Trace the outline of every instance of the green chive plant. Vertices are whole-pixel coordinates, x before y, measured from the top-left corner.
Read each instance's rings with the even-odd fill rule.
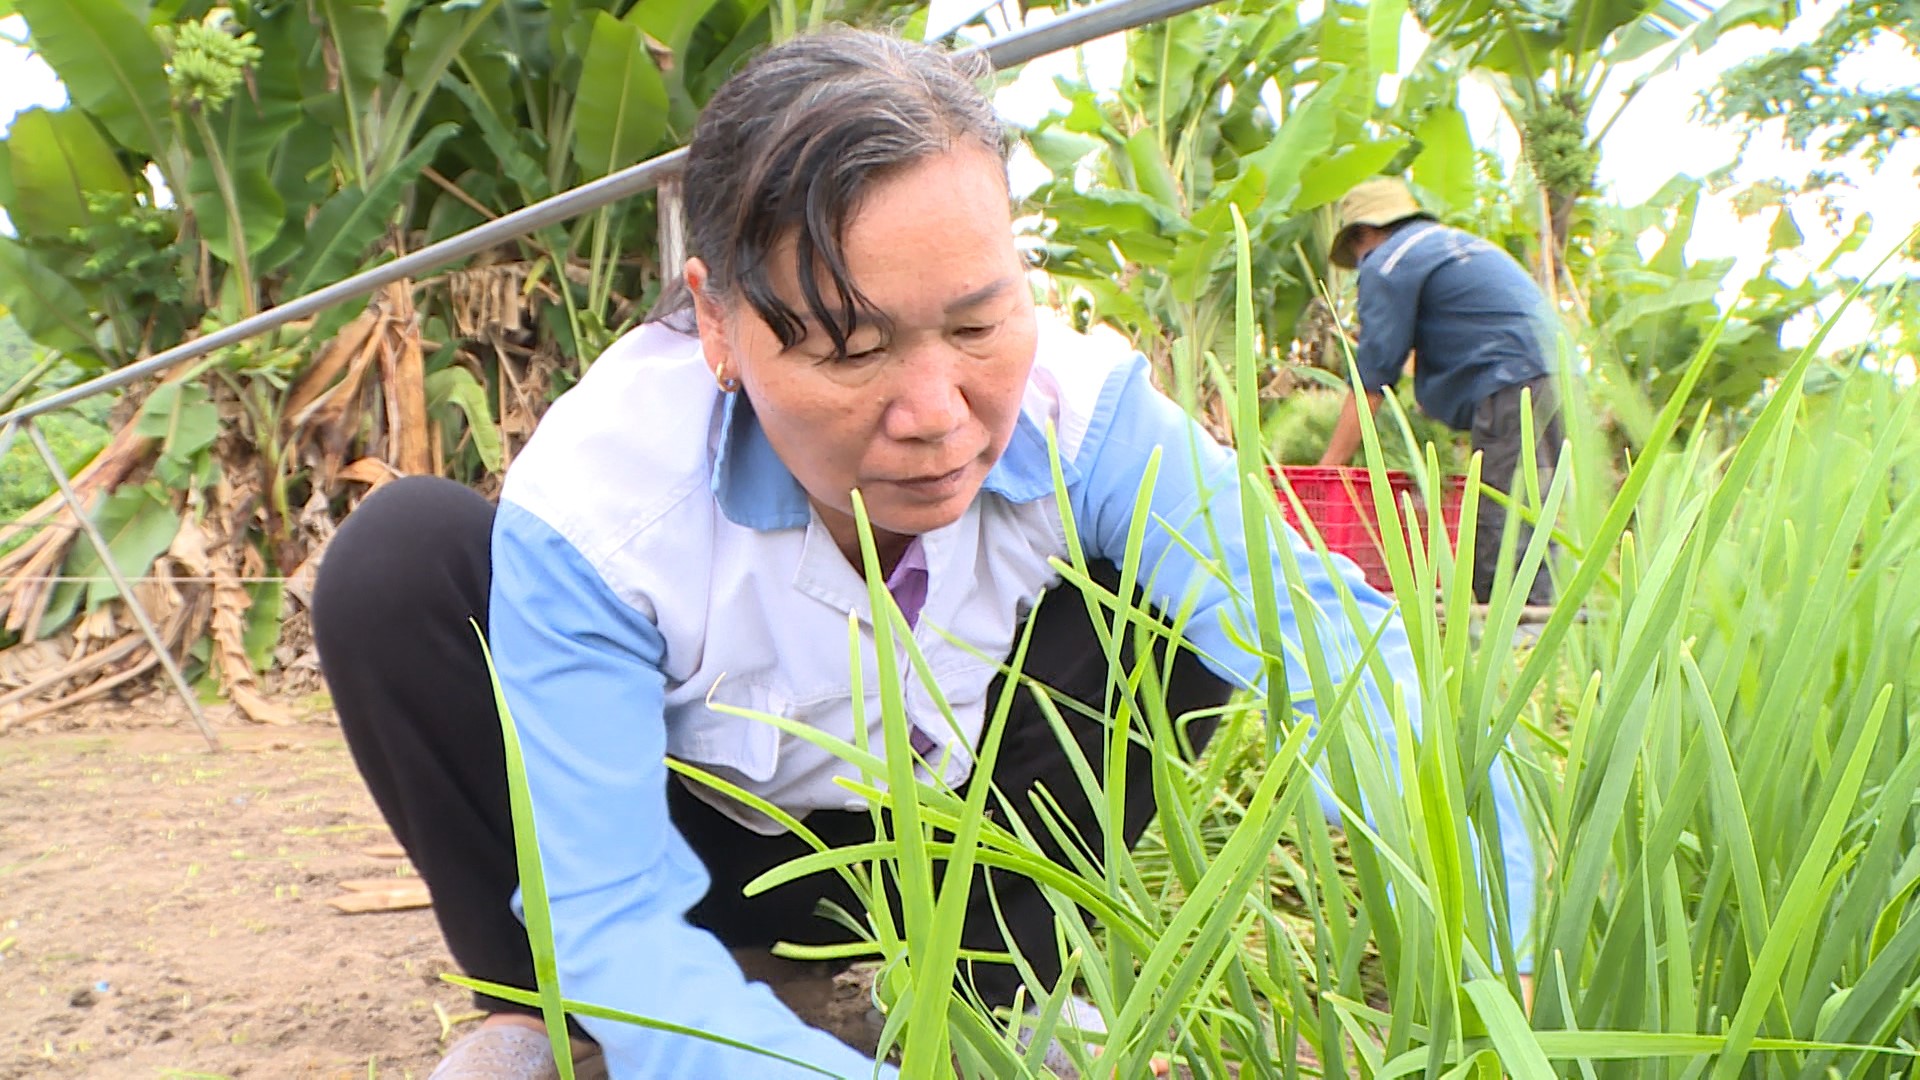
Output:
[[[1084,1075],[1136,1079],[1168,1061],[1191,1077],[1404,1076],[1894,1077],[1912,1075],[1920,1040],[1919,757],[1912,725],[1920,696],[1920,496],[1914,391],[1878,377],[1844,409],[1807,407],[1816,338],[1740,433],[1697,424],[1680,440],[1683,407],[1713,348],[1715,328],[1621,479],[1569,392],[1569,443],[1546,489],[1530,479],[1511,499],[1502,571],[1484,611],[1469,596],[1479,462],[1472,463],[1457,545],[1448,545],[1437,500],[1395,502],[1384,482],[1372,485],[1385,537],[1409,520],[1414,543],[1387,545],[1389,573],[1420,678],[1395,687],[1378,653],[1379,634],[1348,593],[1336,610],[1314,611],[1305,588],[1261,449],[1248,237],[1238,218],[1237,342],[1231,363],[1204,362],[1236,409],[1241,520],[1186,530],[1218,546],[1223,527],[1280,562],[1256,561],[1241,598],[1245,645],[1266,660],[1266,688],[1226,710],[1209,752],[1192,761],[1184,725],[1160,699],[1169,661],[1144,645],[1180,637],[1188,612],[1155,615],[1132,602],[1149,515],[1143,492],[1115,591],[1092,582],[1062,493],[1070,550],[1049,603],[1084,603],[1098,618],[1110,666],[1105,763],[1117,766],[1131,744],[1151,747],[1158,826],[1134,851],[1110,835],[1069,837],[1047,794],[1028,802],[978,783],[960,795],[915,778],[902,695],[910,677],[942,700],[886,591],[858,501],[874,624],[881,746],[848,744],[774,715],[755,717],[846,759],[874,815],[874,842],[830,850],[794,818],[695,768],[673,766],[779,819],[817,850],[751,883],[755,891],[810,873],[842,874],[867,908],[843,913],[849,945],[792,955],[874,959],[883,1048],[909,1077],[1039,1077],[1046,1043],[1059,1035]],[[1020,955],[976,956],[959,945],[967,890],[988,867],[1033,878],[1056,907],[1069,978],[1039,986]],[[700,1038],[707,1035],[567,999],[557,982],[536,837],[511,718],[501,700],[526,911],[540,985],[527,991],[456,981],[541,1007],[557,1034],[561,1013],[607,1016]],[[1489,779],[1503,769],[1515,778],[1532,822],[1540,875],[1530,938],[1515,943]],[[1125,797],[1123,769],[1096,770],[1065,732],[1063,705],[1020,674],[1023,639],[986,724],[976,775],[991,775],[1014,694],[1036,695],[1095,805],[1116,822]],[[957,976],[969,963],[998,960],[1026,972],[1036,1020],[986,1008]],[[1526,582],[1551,558],[1560,602],[1532,644],[1515,647]],[[1099,1009],[1106,1032],[1077,1038],[1060,1019],[1070,989]],[[1390,726],[1365,721],[1352,668],[1389,687]],[[1073,853],[1064,866],[1038,855],[1038,837],[1052,833]],[[1368,466],[1381,469],[1383,431],[1365,422]],[[1420,480],[1434,492],[1444,477],[1431,447]],[[1315,789],[1329,790],[1342,820],[1328,823]],[[1335,629],[1360,650],[1334,662]],[[1306,685],[1288,684],[1287,657],[1307,673]],[[1516,541],[1521,517],[1537,525],[1524,548]],[[1519,974],[1529,963],[1536,980],[1530,1004]],[[850,648],[865,649],[863,627],[849,622]],[[1301,639],[1281,637],[1289,608]],[[1313,556],[1334,563],[1310,527]]]

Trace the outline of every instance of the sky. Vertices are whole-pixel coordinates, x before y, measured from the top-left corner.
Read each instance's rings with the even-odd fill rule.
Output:
[[[1856,186],[1832,192],[1841,213],[1836,232],[1829,232],[1810,196],[1791,202],[1808,242],[1799,252],[1784,254],[1775,274],[1791,282],[1825,259],[1861,212],[1873,214],[1873,239],[1864,250],[1842,259],[1836,270],[1862,275],[1920,223],[1920,200],[1914,197],[1920,163],[1920,139],[1898,148],[1877,172],[1858,162],[1824,164],[1814,150],[1796,152],[1786,146],[1777,121],[1752,137],[1729,190],[1704,200],[1687,254],[1693,259],[1731,257],[1737,259],[1729,287],[1748,279],[1765,266],[1769,216],[1740,220],[1731,196],[1745,185],[1775,177],[1796,179],[1819,167],[1847,173]],[[1602,147],[1599,182],[1606,197],[1629,205],[1645,200],[1676,174],[1703,176],[1733,160],[1741,151],[1741,131],[1712,127],[1691,119],[1699,96],[1728,67],[1781,44],[1807,40],[1839,9],[1842,0],[1809,0],[1785,34],[1746,27],[1726,35],[1706,54],[1690,56],[1657,80],[1631,104]],[[1033,124],[1059,103],[1052,79],[1083,61],[1096,85],[1116,82],[1123,56],[1117,36],[1091,43],[1079,55],[1058,54],[1031,62],[996,101],[1005,116],[1016,123]],[[16,112],[37,105],[56,107],[65,101],[64,91],[45,65],[19,46],[0,40],[0,128],[10,125]],[[1462,104],[1477,145],[1494,148],[1511,161],[1519,142],[1490,87],[1470,82],[1462,90]],[[1920,85],[1920,63],[1889,40],[1843,67],[1841,78],[1885,85]],[[928,26],[938,29],[983,8],[982,0],[932,0]],[[1402,62],[1409,65],[1426,42],[1410,16],[1403,27]],[[1036,162],[1015,163],[1015,186],[1029,188],[1045,177]],[[1840,324],[1841,337],[1855,340],[1867,330],[1868,313],[1854,312]],[[1653,62],[1652,58],[1618,73],[1607,92],[1616,93]],[[17,16],[0,20],[0,35],[21,38],[25,28]],[[1810,333],[1811,326],[1800,326],[1791,337]],[[1317,7],[1320,0],[1304,0],[1303,9]],[[989,18],[1005,28],[996,8]],[[1391,78],[1382,92],[1391,95]]]

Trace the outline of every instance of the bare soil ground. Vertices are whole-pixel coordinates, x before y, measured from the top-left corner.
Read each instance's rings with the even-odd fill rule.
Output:
[[[343,915],[324,903],[341,881],[411,873],[404,861],[366,855],[371,845],[392,843],[333,725],[323,717],[291,728],[222,728],[226,752],[212,755],[191,727],[116,729],[110,721],[67,733],[8,736],[0,745],[0,1077],[424,1077],[438,1056],[444,1030],[472,1007],[465,992],[439,980],[452,966],[429,910]]]
[[[478,1019],[466,992],[440,979],[454,968],[429,909],[346,915],[326,904],[344,882],[413,873],[405,861],[367,853],[392,841],[328,713],[310,703],[297,726],[263,728],[213,711],[224,752],[212,755],[177,703],[150,696],[137,705],[100,705],[53,718],[40,732],[0,735],[0,1077],[213,1080],[220,1078],[425,1078],[447,1044]],[[806,1018],[872,1048],[863,990],[856,980],[766,958],[759,971]]]

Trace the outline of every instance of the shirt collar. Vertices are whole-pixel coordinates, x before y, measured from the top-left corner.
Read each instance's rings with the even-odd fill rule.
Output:
[[[1428,217],[1402,227],[1373,249],[1362,263],[1377,263],[1379,271],[1384,275],[1389,274],[1410,249],[1425,236],[1443,230],[1444,226]]]
[[[709,488],[725,516],[737,525],[762,531],[805,527],[810,519],[810,504],[806,492],[774,451],[744,393],[725,394],[720,435]],[[1047,437],[1023,410],[1007,447],[986,478],[982,488],[1015,503],[1030,502],[1052,494],[1054,488]],[[1070,480],[1078,477],[1070,462],[1062,462],[1064,474]]]
[[[811,509],[806,493],[770,445],[744,393],[735,392],[724,395],[722,427],[710,487],[724,514],[737,525],[763,531],[807,526]]]

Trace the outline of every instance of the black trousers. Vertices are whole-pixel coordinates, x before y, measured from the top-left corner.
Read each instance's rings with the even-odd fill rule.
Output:
[[[487,625],[493,505],[458,483],[411,477],[390,484],[364,501],[332,541],[316,583],[312,616],[319,658],[350,750],[380,810],[423,878],[452,956],[470,977],[526,988],[536,985],[525,930],[508,908],[517,877],[503,746],[488,675],[468,619]],[[712,887],[688,917],[730,947],[766,947],[780,941],[818,944],[849,940],[849,933],[815,913],[823,898],[859,915],[860,905],[837,874],[817,874],[747,899],[741,887],[760,873],[812,850],[789,833],[769,838],[740,827],[670,779],[669,814],[712,875]],[[1043,784],[1093,850],[1100,848],[1093,811],[1055,734],[1031,695],[1020,694],[1013,708],[993,779],[1024,814],[1028,793]],[[1100,709],[1107,693],[1107,666],[1081,599],[1065,590],[1038,607],[1024,672],[1063,695]],[[1048,984],[1060,975],[1052,908],[1026,878],[994,872],[992,894],[976,879],[962,944],[980,950],[1005,950],[992,905],[997,902],[1014,944]],[[1230,688],[1185,651],[1176,657],[1165,693],[1170,717],[1220,707]],[[1154,815],[1149,752],[1136,744],[1129,754],[1124,836],[1134,844]],[[874,838],[867,813],[815,811],[804,820],[827,843],[842,847]],[[971,971],[973,986],[990,1005],[1010,1004],[1021,979],[1011,966],[980,964]],[[1071,732],[1096,770],[1101,769],[1107,727],[1062,706]],[[1214,719],[1201,716],[1185,726],[1196,752],[1213,732]],[[498,1011],[517,1007],[481,996],[479,1007]],[[1098,567],[1110,589],[1119,581],[1111,566]],[[1050,838],[1044,841],[1049,858],[1067,862]],[[1050,834],[1029,814],[1039,837]]]
[[[1501,389],[1477,403],[1471,427],[1471,447],[1482,454],[1482,482],[1503,493],[1525,492],[1526,480],[1519,471],[1523,463],[1532,463],[1543,495],[1553,480],[1558,452],[1564,438],[1564,427],[1552,377],[1545,376]],[[1489,498],[1482,498],[1477,512],[1473,586],[1477,601],[1488,602],[1498,568],[1500,547],[1507,509]],[[1548,605],[1554,601],[1553,584],[1545,561],[1527,588],[1527,604]],[[1532,445],[1525,444],[1521,424],[1521,392],[1530,390],[1534,437]],[[1524,523],[1519,527],[1515,552],[1516,561],[1529,542],[1533,530]]]

